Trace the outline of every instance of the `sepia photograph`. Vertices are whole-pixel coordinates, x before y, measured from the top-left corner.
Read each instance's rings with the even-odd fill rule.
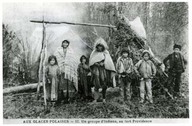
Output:
[[[167,122],[172,119],[189,119],[189,67],[188,59],[189,55],[188,46],[188,2],[58,2],[26,3],[22,2],[14,3],[9,2],[7,3],[2,3],[2,48],[3,112],[3,123],[106,123],[151,123],[153,119],[168,119]],[[91,118],[93,122],[89,121]]]

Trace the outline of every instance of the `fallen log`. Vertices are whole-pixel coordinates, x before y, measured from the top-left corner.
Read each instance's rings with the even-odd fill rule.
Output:
[[[32,83],[34,84],[29,84],[20,86],[12,87],[3,89],[3,94],[14,93],[22,92],[30,90],[37,89],[38,83]],[[42,83],[40,83],[40,86],[42,86]]]
[[[29,95],[33,95],[37,93],[35,92],[31,92],[27,93],[19,93],[11,95],[9,96],[13,97],[20,96]]]

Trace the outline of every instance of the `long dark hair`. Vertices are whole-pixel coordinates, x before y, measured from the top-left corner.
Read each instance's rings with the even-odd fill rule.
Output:
[[[86,59],[86,63],[85,61],[86,65],[88,62],[88,58],[84,55],[83,54],[80,58],[80,62],[82,63],[82,60],[85,59]]]
[[[63,40],[61,46],[62,47],[63,47],[63,43],[66,42],[67,42],[69,47],[70,42],[67,40]]]
[[[58,64],[56,56],[53,55],[49,56],[48,61],[49,65],[50,63],[50,62],[53,58],[55,60],[55,64],[53,65],[57,65]]]

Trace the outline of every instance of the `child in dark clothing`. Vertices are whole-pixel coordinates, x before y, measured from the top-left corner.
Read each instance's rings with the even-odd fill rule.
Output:
[[[82,57],[81,55],[80,62],[81,62],[78,66],[78,71],[77,69],[78,73],[78,82],[79,92],[82,98],[83,97],[84,99],[88,97],[89,92],[88,90],[88,86],[87,79],[88,79],[87,77],[89,72],[90,72],[88,64],[87,66],[87,61],[88,61],[86,57],[83,55]]]
[[[167,68],[168,75],[169,75],[167,87],[170,93],[174,95],[176,97],[180,96],[180,87],[181,79],[181,75],[185,70],[185,65],[187,62],[184,58],[180,51],[181,51],[181,46],[176,44],[173,46],[174,52],[166,57],[163,61]]]

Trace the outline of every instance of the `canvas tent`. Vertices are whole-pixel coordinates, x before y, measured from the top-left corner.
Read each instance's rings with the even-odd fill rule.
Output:
[[[89,56],[92,50],[80,37],[78,34],[69,27],[65,26],[57,25],[50,25],[46,27],[46,40],[48,44],[47,53],[47,57],[51,55],[53,55],[57,48],[61,46],[62,41],[66,39],[66,40],[70,41],[70,45],[73,49],[77,60],[76,63],[78,64],[76,65],[77,67],[80,62],[80,60],[79,60],[82,55]],[[37,27],[34,31],[30,39],[32,42],[33,40],[33,46],[34,54],[36,58],[33,62],[37,62],[39,57],[42,44],[42,27]],[[37,76],[37,68],[39,64],[36,64],[34,67],[34,71],[32,71],[32,73],[33,77]]]
[[[125,20],[128,25],[130,25],[130,27],[136,34],[138,36],[146,40],[147,38],[146,32],[143,24],[141,21],[140,17],[136,17],[133,21],[129,21],[128,18],[124,17],[125,18],[127,18]]]
[[[92,50],[80,37],[71,27],[63,25],[47,25],[46,28],[46,40],[48,44],[47,53],[47,58],[50,57],[48,56],[53,55],[57,48],[61,46],[62,41],[66,39],[70,41],[70,45],[73,49],[75,54],[76,64],[77,67],[80,62],[80,60],[79,60],[82,55],[89,57],[90,54]],[[43,29],[42,25],[38,25],[33,31],[30,38],[29,39],[31,46],[32,49],[31,62],[32,65],[30,73],[32,79],[38,81],[38,76],[39,62],[39,58],[41,50],[42,45]],[[7,93],[13,92],[11,93],[27,90],[29,90],[37,87],[37,83],[35,83],[33,84],[28,86],[22,87],[24,86],[18,86],[18,88],[14,87],[10,89],[7,89],[2,92]],[[46,63],[47,61],[47,60],[46,58]],[[44,75],[42,74],[41,74],[42,76]]]

